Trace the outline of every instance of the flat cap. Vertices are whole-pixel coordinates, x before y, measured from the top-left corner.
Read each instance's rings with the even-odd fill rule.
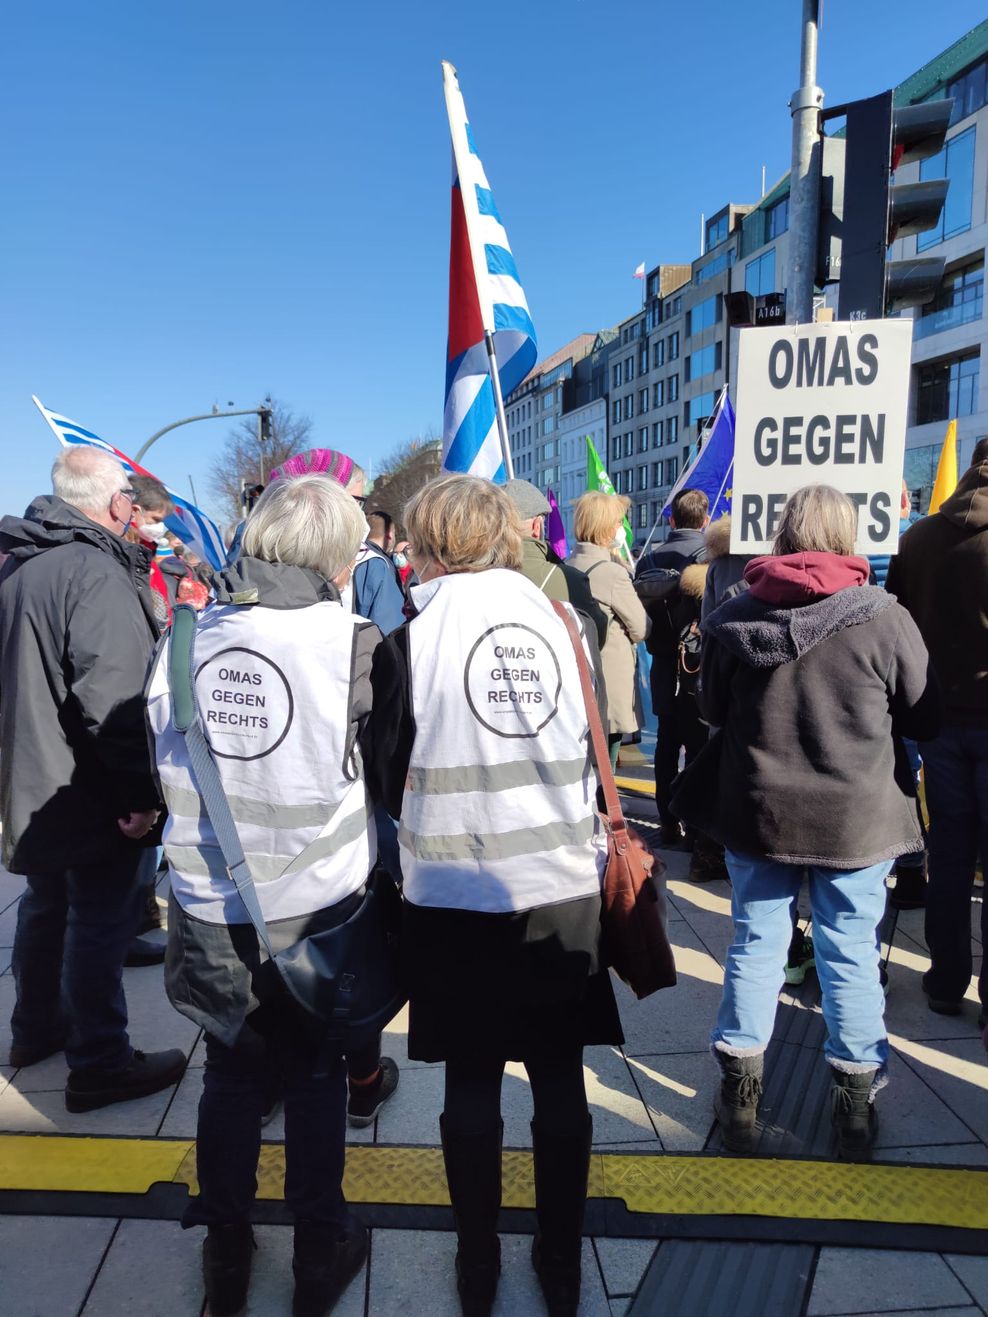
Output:
[[[546,498],[536,486],[529,481],[522,479],[511,479],[504,484],[503,489],[515,505],[522,517],[528,519],[546,515],[551,511],[550,506]]]

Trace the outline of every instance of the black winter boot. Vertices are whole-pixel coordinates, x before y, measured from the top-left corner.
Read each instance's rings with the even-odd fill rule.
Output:
[[[877,1068],[855,1073],[846,1072],[831,1066],[833,1081],[831,1112],[838,1156],[847,1160],[869,1160],[877,1136],[878,1120],[874,1103],[870,1099],[871,1091],[877,1072]]]
[[[299,1221],[295,1224],[293,1267],[295,1286],[293,1302],[293,1317],[323,1317],[330,1312],[351,1281],[361,1270],[368,1253],[368,1232],[362,1223],[351,1217],[341,1238],[339,1227],[311,1221]]]
[[[494,1304],[500,1272],[500,1243],[497,1233],[497,1221],[501,1203],[501,1155],[503,1121],[482,1133],[462,1134],[449,1131],[444,1114],[439,1120],[446,1173],[458,1242],[456,1258],[456,1279],[463,1317],[489,1317]]]
[[[229,1224],[209,1226],[202,1252],[202,1268],[209,1317],[236,1317],[246,1305],[254,1245],[252,1230],[248,1222],[238,1222]]]
[[[754,1135],[758,1103],[762,1095],[764,1053],[748,1056],[736,1056],[715,1047],[715,1056],[721,1069],[722,1079],[720,1089],[714,1100],[714,1109],[725,1147],[731,1152],[744,1153],[751,1151]]]
[[[582,1234],[592,1140],[592,1119],[588,1116],[584,1132],[578,1135],[559,1135],[552,1125],[533,1120],[532,1125],[536,1209],[538,1225],[532,1248],[532,1259],[550,1317],[574,1317],[578,1309],[581,1286]]]

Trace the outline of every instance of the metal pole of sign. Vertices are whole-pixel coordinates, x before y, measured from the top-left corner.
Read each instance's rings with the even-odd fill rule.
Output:
[[[788,323],[811,323],[816,260],[821,170],[820,116],[824,93],[816,82],[820,0],[802,0],[800,84],[790,100],[792,119],[792,147],[788,287],[790,297]]]
[[[485,331],[485,342],[488,355],[489,369],[494,395],[498,428],[507,480],[513,479],[514,475],[504,405],[501,390],[493,334],[489,331]]]

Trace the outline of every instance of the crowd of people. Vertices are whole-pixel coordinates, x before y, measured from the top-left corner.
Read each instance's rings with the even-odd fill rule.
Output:
[[[709,523],[706,495],[686,488],[673,500],[670,535],[632,564],[625,549],[626,498],[590,491],[577,500],[574,552],[561,562],[544,538],[549,503],[531,482],[441,476],[400,508],[364,514],[366,476],[347,454],[316,448],[283,463],[236,534],[226,570],[210,572],[167,533],[168,493],[97,448],[66,447],[53,465],[53,492],[0,524],[0,812],[4,864],[27,879],[15,935],[11,1066],[24,1067],[65,1051],[67,1109],[80,1112],[148,1095],[178,1082],[187,1062],[182,1051],[143,1052],[130,1044],[122,967],[161,961],[170,1002],[206,1031],[206,1059],[197,1134],[198,1187],[183,1224],[206,1226],[202,1269],[212,1317],[240,1312],[250,1283],[251,1219],[263,1122],[285,1102],[285,1199],[295,1218],[295,1310],[302,1317],[328,1312],[367,1257],[367,1231],[343,1200],[345,1125],[368,1125],[399,1086],[399,1067],[381,1052],[381,1024],[331,1028],[298,1005],[283,966],[329,938],[344,946],[383,883],[401,886],[401,960],[410,1058],[445,1063],[445,1097],[438,1124],[458,1241],[455,1281],[466,1317],[491,1313],[500,1274],[501,1082],[507,1061],[522,1061],[530,1078],[537,1227],[531,1257],[550,1314],[575,1314],[592,1131],[582,1049],[624,1040],[599,927],[607,838],[575,653],[554,603],[570,609],[594,674],[611,756],[643,725],[636,672],[645,641],[658,730],[654,784],[662,847],[690,850],[691,881],[730,880],[734,926],[721,1005],[709,1042],[722,1074],[715,1110],[728,1149],[750,1151],[779,990],[815,963],[821,988],[838,1155],[868,1157],[889,1058],[877,930],[888,899],[925,911],[931,966],[923,985],[931,1011],[960,1013],[971,977],[970,899],[978,860],[988,853],[988,446],[985,440],[941,511],[908,526],[891,564],[856,557],[854,505],[828,485],[803,488],[786,503],[772,555],[748,560],[730,555],[729,522]],[[155,894],[161,849],[168,876],[167,952]],[[797,898],[808,883],[813,942],[796,925]],[[916,797],[920,763],[930,821],[928,833]],[[984,968],[979,981],[982,1026],[988,995]]]

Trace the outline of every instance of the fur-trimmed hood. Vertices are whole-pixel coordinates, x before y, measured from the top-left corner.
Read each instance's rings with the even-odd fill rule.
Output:
[[[726,514],[715,521],[711,522],[707,527],[704,534],[707,562],[730,555],[731,514]]]
[[[681,594],[685,597],[697,600],[702,600],[704,592],[708,568],[706,564],[696,563],[685,566],[680,575],[679,585]]]

